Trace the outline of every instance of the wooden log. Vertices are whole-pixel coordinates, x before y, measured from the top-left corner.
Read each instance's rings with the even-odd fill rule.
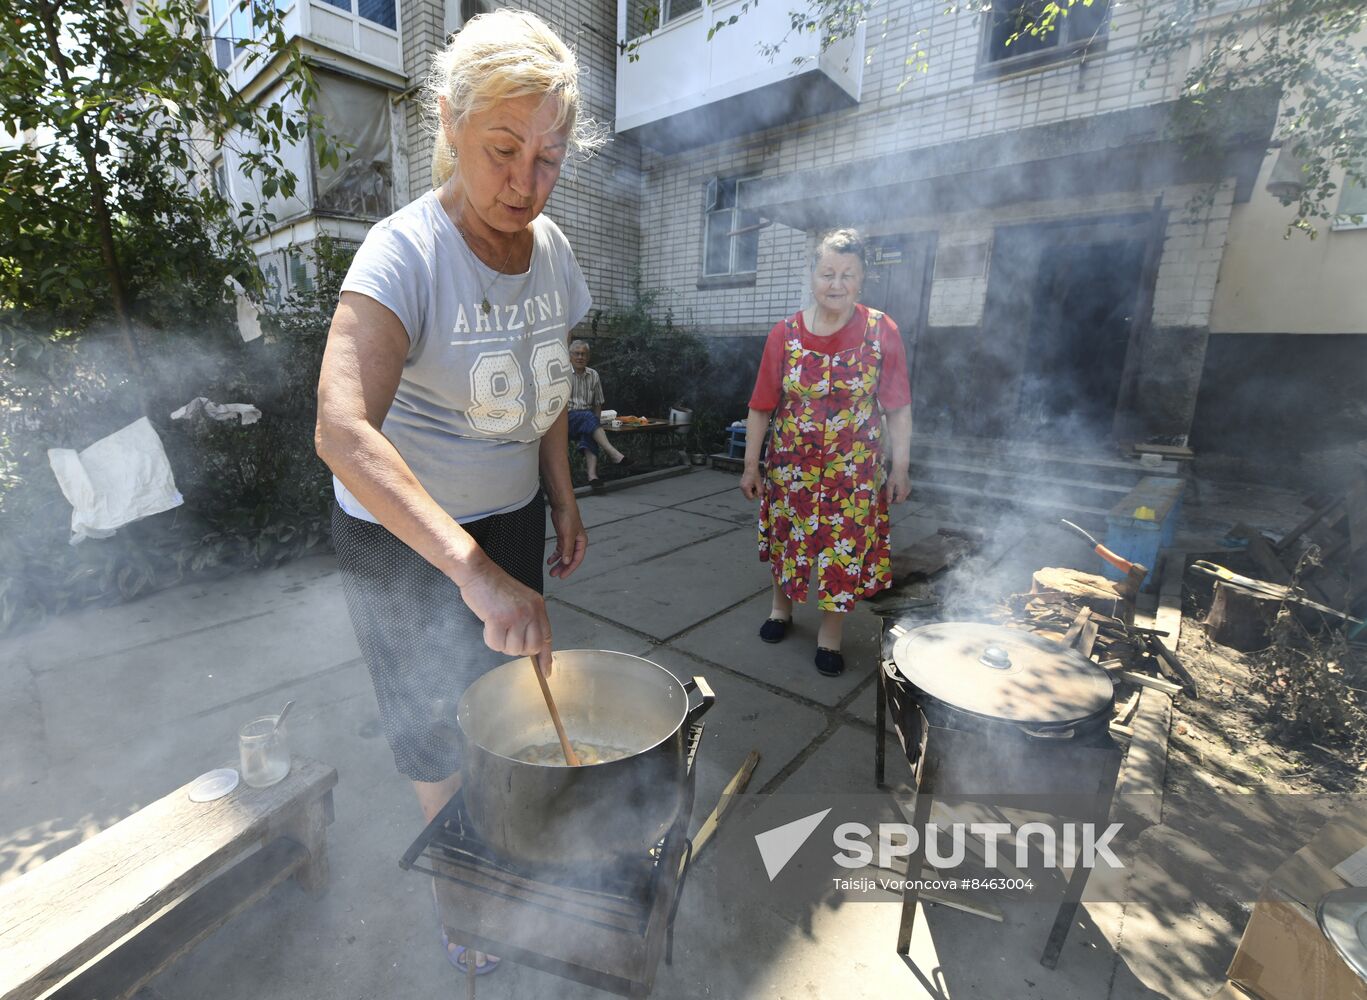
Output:
[[[1204,623],[1208,634],[1213,641],[1236,650],[1247,652],[1263,649],[1269,644],[1269,632],[1281,603],[1276,599],[1253,594],[1242,588],[1226,586],[1216,580],[1212,604]]]
[[[1133,601],[1119,583],[1099,575],[1062,567],[1043,567],[1032,575],[1032,595],[1057,601],[1052,595],[1062,595],[1064,602],[1087,607],[1100,614],[1126,622],[1133,618]]]
[[[1135,691],[1117,710],[1113,722],[1124,725],[1128,724],[1136,712],[1141,696],[1142,691]]]
[[[1298,539],[1318,523],[1332,513],[1342,516],[1342,500],[1336,499],[1331,499],[1327,502],[1316,506],[1313,512],[1271,547],[1279,555],[1285,554]]]

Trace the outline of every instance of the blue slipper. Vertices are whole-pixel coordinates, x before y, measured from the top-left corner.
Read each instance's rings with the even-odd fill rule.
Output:
[[[467,974],[467,964],[465,960],[467,949],[463,946],[457,945],[453,947],[449,941],[445,928],[443,928],[441,934],[443,944],[446,949],[449,963],[463,975]],[[474,973],[478,976],[485,975],[495,970],[502,961],[498,958],[485,953],[486,962],[483,966],[476,964]]]
[[[440,907],[438,903],[435,878],[432,883],[434,910],[436,914],[442,943],[448,962],[463,975],[467,975],[467,965],[464,959],[467,949],[463,946],[457,945],[453,947],[444,924],[441,919]],[[486,963],[482,966],[476,964],[475,969],[476,975],[484,975],[494,971],[502,960],[486,953]]]

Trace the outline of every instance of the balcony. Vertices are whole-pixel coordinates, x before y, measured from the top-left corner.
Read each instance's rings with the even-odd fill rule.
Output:
[[[256,30],[252,22],[251,5],[275,3],[283,15],[285,35],[320,60],[403,88],[404,76],[398,25],[398,0],[208,0],[204,10],[217,66],[228,72],[233,87],[246,91],[269,83],[268,67],[259,59],[248,64],[247,50],[233,41],[252,37]]]
[[[788,5],[763,3],[740,14],[741,0],[724,0],[670,18],[652,33],[636,38],[635,61],[620,53],[617,68],[616,130],[664,153],[711,143],[854,105],[860,100],[864,59],[864,25],[852,36],[822,51],[816,34],[790,32]],[[626,39],[632,18],[629,7],[641,0],[618,0],[618,37]],[[709,27],[739,13],[738,23],[724,27],[708,40]],[[772,45],[787,36],[781,50],[771,57],[761,52],[761,45]]]

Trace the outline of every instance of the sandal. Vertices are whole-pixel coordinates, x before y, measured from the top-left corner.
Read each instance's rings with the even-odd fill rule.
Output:
[[[434,910],[437,917],[441,940],[448,962],[463,975],[468,974],[467,964],[464,958],[467,951],[465,946],[452,944],[445,926],[442,920],[435,879],[432,884]],[[485,953],[485,965],[475,965],[475,975],[485,975],[494,970],[501,962],[500,958]]]
[[[825,676],[832,677],[838,676],[843,673],[845,666],[843,656],[840,651],[828,649],[823,647],[818,647],[814,661],[819,673]]]
[[[785,636],[789,624],[789,620],[774,618],[768,618],[761,626],[759,633],[760,640],[771,644],[780,642]]]
[[[447,950],[448,961],[463,975],[469,974],[466,960],[467,948],[461,945],[451,945],[444,927],[442,933],[442,941]],[[481,965],[477,962],[475,966],[475,975],[480,976],[485,975],[495,970],[501,964],[501,959],[485,953],[485,964]]]

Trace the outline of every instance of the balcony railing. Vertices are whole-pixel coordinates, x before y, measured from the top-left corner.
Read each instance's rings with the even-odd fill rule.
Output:
[[[214,58],[219,67],[228,71],[234,86],[245,90],[266,67],[259,58],[248,65],[247,51],[239,42],[253,38],[251,4],[275,2],[282,13],[287,38],[313,44],[338,55],[399,76],[403,74],[399,29],[398,0],[250,0],[245,5],[238,0],[209,0],[205,13],[212,38]]]

